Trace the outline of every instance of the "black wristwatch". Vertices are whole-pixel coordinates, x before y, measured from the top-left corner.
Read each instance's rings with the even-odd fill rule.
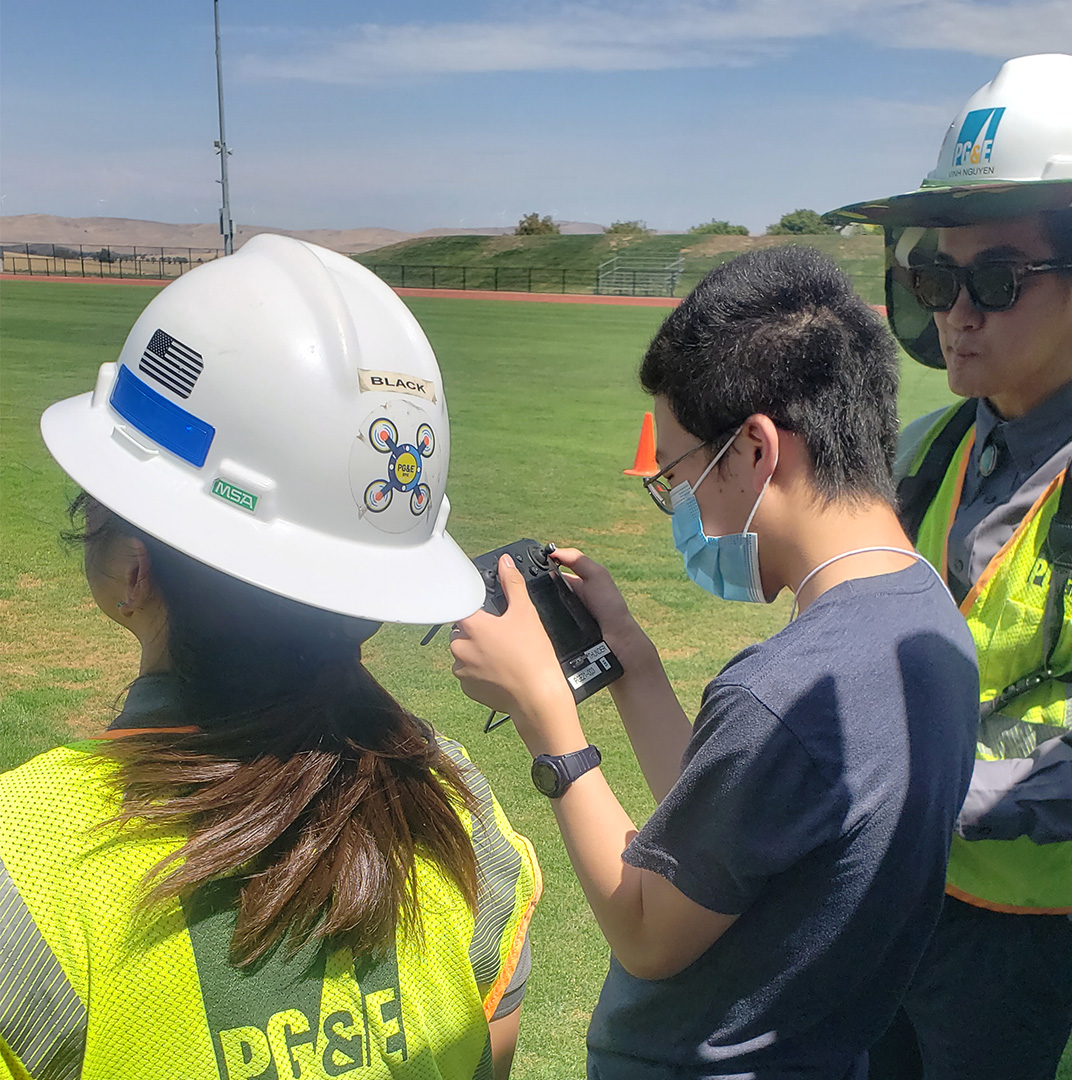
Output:
[[[590,770],[601,764],[601,754],[597,747],[590,745],[584,749],[563,755],[556,756],[541,754],[534,759],[531,769],[532,780],[538,791],[551,798],[560,798],[574,781]]]

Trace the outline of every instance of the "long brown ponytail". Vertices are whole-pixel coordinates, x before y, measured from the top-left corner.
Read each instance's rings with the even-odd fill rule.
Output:
[[[418,854],[435,860],[473,908],[477,886],[475,855],[460,812],[473,809],[473,799],[457,766],[438,749],[432,728],[402,708],[360,664],[360,644],[372,626],[267,593],[198,563],[139,531],[85,495],[71,509],[86,511],[86,564],[115,536],[133,536],[145,543],[151,558],[151,576],[168,610],[168,650],[183,712],[198,731],[136,734],[109,741],[100,752],[118,762],[123,801],[118,820],[135,829],[181,830],[187,837],[182,847],[151,870],[147,903],[171,896],[186,896],[215,879],[232,878],[239,885],[238,918],[231,951],[234,964],[250,965],[286,938],[288,949],[328,937],[362,955],[389,947],[398,926],[419,930],[414,871]]]

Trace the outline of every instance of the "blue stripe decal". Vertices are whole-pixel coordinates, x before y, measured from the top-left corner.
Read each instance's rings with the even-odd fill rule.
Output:
[[[110,398],[110,405],[132,425],[162,447],[198,467],[204,464],[215,433],[215,428],[164,397],[135,376],[126,366],[122,366]]]

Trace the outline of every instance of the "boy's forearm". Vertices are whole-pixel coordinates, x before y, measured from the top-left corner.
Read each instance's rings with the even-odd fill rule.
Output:
[[[703,953],[737,918],[698,907],[661,876],[628,864],[621,855],[636,834],[636,828],[597,768],[581,776],[560,799],[552,800],[559,828],[576,874],[602,932],[618,961],[630,974],[643,979],[663,979],[677,973]]]
[[[680,705],[666,675],[654,645],[645,637],[646,647],[638,647],[634,655],[629,657],[625,675],[610,687],[611,694],[647,783],[656,802],[661,802],[678,779],[682,758],[692,733],[692,725]]]

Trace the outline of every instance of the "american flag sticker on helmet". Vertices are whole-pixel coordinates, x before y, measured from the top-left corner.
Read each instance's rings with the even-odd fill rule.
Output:
[[[159,328],[152,336],[139,362],[139,370],[184,399],[188,398],[203,368],[202,355]]]

